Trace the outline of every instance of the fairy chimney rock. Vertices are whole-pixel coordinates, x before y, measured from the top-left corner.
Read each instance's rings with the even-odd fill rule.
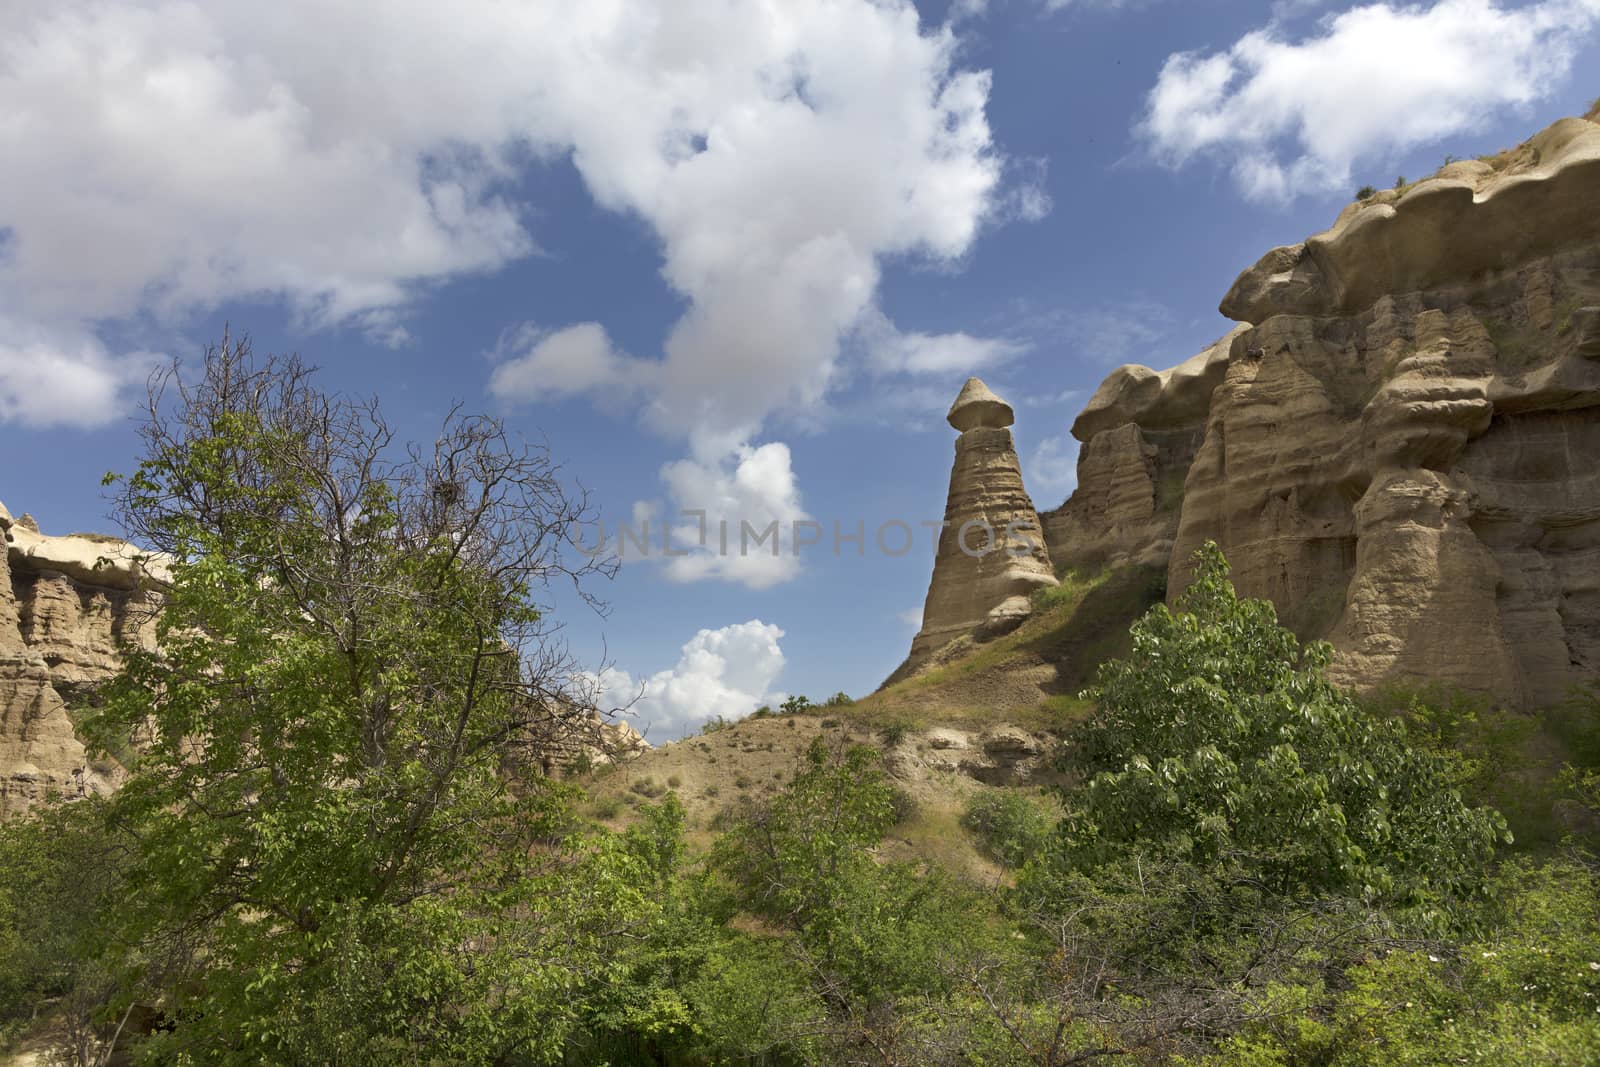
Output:
[[[947,420],[955,429],[964,433],[969,430],[986,427],[1004,429],[1014,424],[1014,412],[1011,406],[999,397],[978,377],[970,377],[948,412]]]
[[[1013,409],[976,377],[968,380],[948,413],[948,421],[958,432],[945,516],[921,627],[908,658],[894,677],[903,677],[925,665],[934,654],[961,638],[985,641],[1019,626],[1032,611],[1032,593],[1038,588],[1057,584],[1044,542],[1039,517],[1025,489],[1012,435]]]

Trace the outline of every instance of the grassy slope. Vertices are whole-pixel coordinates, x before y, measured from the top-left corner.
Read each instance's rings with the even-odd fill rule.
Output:
[[[686,808],[691,845],[705,847],[729,816],[778,790],[793,776],[812,740],[821,734],[833,745],[870,744],[886,749],[895,735],[949,726],[973,731],[1006,722],[1039,733],[1061,733],[1090,709],[1076,694],[1091,681],[1098,663],[1128,651],[1128,625],[1160,597],[1164,571],[1132,568],[1086,577],[1067,574],[1060,587],[1041,595],[1035,616],[1011,634],[983,645],[962,642],[929,668],[850,705],[815,709],[811,713],[746,719],[723,729],[664,745],[620,767],[600,769],[584,781],[593,795],[587,813],[613,826],[626,825],[638,804],[673,791]],[[993,788],[958,773],[937,773],[902,783],[912,811],[894,830],[884,848],[885,856],[929,862],[978,881],[998,880],[1001,871],[980,853],[958,821],[971,795]]]
[[[1087,576],[1066,573],[1060,586],[1039,595],[1037,613],[1015,632],[984,645],[959,642],[921,671],[856,702],[853,714],[859,721],[916,728],[939,725],[979,725],[1003,719],[1036,730],[1055,730],[1083,716],[1089,708],[1078,696],[1102,661],[1127,653],[1129,625],[1161,597],[1166,573],[1159,569],[1129,567]]]

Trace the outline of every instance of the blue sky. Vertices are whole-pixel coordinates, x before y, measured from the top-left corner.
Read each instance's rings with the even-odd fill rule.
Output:
[[[614,524],[701,507],[733,521],[819,522],[824,544],[779,557],[632,560],[605,590],[609,617],[557,599],[574,651],[592,664],[610,660],[612,693],[645,692],[636,709],[656,740],[786,693],[870,692],[906,653],[930,573],[932,536],[919,528],[912,552],[891,558],[870,543],[880,524],[940,518],[953,440],[942,414],[966,375],[977,372],[1018,408],[1017,441],[1035,503],[1053,508],[1070,492],[1076,449],[1065,430],[1098,381],[1123,361],[1170,366],[1227,331],[1215,305],[1243,266],[1328,225],[1356,188],[1510,145],[1600,94],[1600,0],[1448,0],[1410,5],[1195,0],[591,0],[585,3],[71,3],[0,5],[0,406],[8,454],[0,500],[54,532],[108,529],[99,475],[129,466],[141,380],[154,359],[193,355],[229,321],[262,351],[297,351],[322,369],[325,387],[377,395],[404,433],[425,438],[452,400],[504,416],[514,431],[545,438]],[[832,553],[833,523],[868,529],[867,553]]]

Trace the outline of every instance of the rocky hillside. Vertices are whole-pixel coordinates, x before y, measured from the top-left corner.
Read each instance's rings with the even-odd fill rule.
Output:
[[[153,639],[158,594],[167,574],[159,559],[142,554],[124,540],[95,534],[43,535],[31,515],[16,518],[0,503],[0,528],[7,549],[0,557],[0,819],[24,811],[48,795],[76,797],[113,790],[124,773],[114,758],[91,759],[75,730],[75,721],[96,702],[98,688],[119,670],[119,650],[128,643],[147,644]],[[550,740],[542,771],[580,759],[595,765],[648,750],[650,746],[627,722],[609,722],[597,717]]]
[[[120,770],[112,761],[91,761],[75,733],[69,708],[80,708],[93,699],[93,688],[116,673],[118,644],[147,641],[151,632],[149,573],[131,546],[117,539],[87,534],[44,536],[28,514],[16,519],[0,504],[0,527],[7,549],[0,557],[0,818],[25,809],[48,794],[79,796],[106,791],[115,786]]]
[[[1440,682],[1521,709],[1547,705],[1600,676],[1600,126],[1590,118],[1561,120],[1516,149],[1485,160],[1452,163],[1427,180],[1370,196],[1347,207],[1329,231],[1269,253],[1237,279],[1220,308],[1239,324],[1211,347],[1169,371],[1122,366],[1105,381],[1071,428],[1082,444],[1076,492],[1062,507],[1040,515],[1049,562],[1057,572],[1135,565],[1165,569],[1169,597],[1182,589],[1191,551],[1208,538],[1223,546],[1241,593],[1270,599],[1301,636],[1329,638],[1339,650],[1334,673],[1352,687]],[[970,642],[993,636],[995,612],[1016,622],[1016,590],[995,585],[963,603],[948,591],[950,562],[941,546],[922,634],[896,684],[939,660],[929,631]],[[1013,465],[994,464],[993,485],[952,481],[951,513],[961,512],[957,494],[1012,498],[1007,514],[1031,507]]]

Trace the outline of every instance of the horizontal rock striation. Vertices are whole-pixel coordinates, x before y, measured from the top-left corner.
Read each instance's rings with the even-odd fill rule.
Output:
[[[1040,519],[1025,489],[1011,433],[1014,411],[977,378],[968,381],[949,412],[948,421],[958,432],[943,527],[919,633],[914,638],[909,658],[891,678],[891,682],[914,672],[941,648],[964,635],[987,639],[1013,630],[1032,613],[1032,592],[1057,584],[1045,546]]]
[[[1171,595],[1182,591],[1192,550],[1208,538],[1223,546],[1242,594],[1269,598],[1298,634],[1335,643],[1334,676],[1353,687],[1444,682],[1519,708],[1553,704],[1577,684],[1600,680],[1600,124],[1570,118],[1494,161],[1451,164],[1432,179],[1349,206],[1332,229],[1294,247],[1274,250],[1240,277],[1221,305],[1242,326],[1171,372],[1124,366],[1109,377],[1072,428],[1081,442],[1078,489],[1063,507],[1044,516],[1050,555],[1058,566],[1166,562]]]
[[[92,535],[44,536],[29,516],[16,519],[0,504],[0,528],[7,549],[0,557],[0,818],[21,812],[50,795],[74,797],[110,791],[122,771],[112,760],[91,760],[75,733],[71,711],[91,703],[96,686],[117,672],[118,648],[125,642],[148,642],[154,630],[148,587],[154,578],[131,546],[119,540]]]

